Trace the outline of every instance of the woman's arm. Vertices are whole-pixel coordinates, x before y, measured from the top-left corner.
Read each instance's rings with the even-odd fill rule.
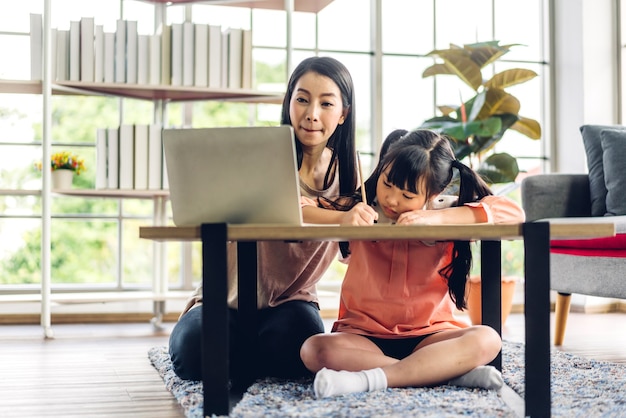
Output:
[[[302,205],[303,220],[305,223],[320,224],[360,225],[372,225],[379,215],[369,206],[361,202],[348,211],[342,211],[331,209],[321,208],[310,204]]]

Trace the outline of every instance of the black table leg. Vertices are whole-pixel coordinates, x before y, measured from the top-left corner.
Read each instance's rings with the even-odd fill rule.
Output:
[[[525,415],[533,418],[538,417],[550,417],[551,413],[550,358],[550,236],[549,222],[530,222],[524,224],[523,228],[525,255],[525,336],[526,340],[525,357]]]
[[[237,345],[240,347],[250,347],[250,349],[246,350],[248,354],[237,360],[241,362],[241,369],[243,373],[241,382],[237,382],[238,389],[244,389],[254,382],[256,376],[254,372],[256,369],[258,360],[255,355],[256,351],[253,347],[257,347],[257,339],[258,335],[257,322],[257,242],[238,242],[237,246],[238,250],[237,262],[238,278],[238,313],[239,319],[238,324],[239,328]]]
[[[229,315],[227,303],[227,224],[202,224],[201,229],[203,267],[202,268],[203,283],[202,326],[202,376],[204,396],[204,416],[219,415],[228,415],[230,410],[229,389]]]
[[[502,336],[501,309],[501,241],[495,241],[481,240],[481,306],[482,324],[490,326]],[[502,369],[502,354],[501,351],[490,364],[501,371]]]

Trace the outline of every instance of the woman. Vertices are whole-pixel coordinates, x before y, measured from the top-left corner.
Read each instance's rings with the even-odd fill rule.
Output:
[[[324,332],[324,326],[320,316],[316,285],[338,253],[337,242],[284,243],[271,241],[258,243],[258,338],[256,347],[243,347],[237,343],[239,327],[238,320],[236,280],[232,266],[229,281],[230,333],[230,373],[235,388],[247,382],[241,376],[295,378],[310,375],[300,359],[299,352],[301,345],[309,336]],[[282,107],[281,123],[291,125],[294,129],[302,199],[303,221],[309,223],[346,224],[361,224],[366,222],[361,217],[366,205],[359,205],[345,212],[324,209],[317,203],[319,199],[353,194],[357,186],[357,172],[355,160],[355,127],[353,83],[348,70],[337,60],[327,57],[311,57],[301,62],[290,77]],[[195,292],[171,333],[169,350],[175,372],[182,379],[201,380],[201,314],[202,288]],[[255,370],[241,370],[242,358],[254,357]]]

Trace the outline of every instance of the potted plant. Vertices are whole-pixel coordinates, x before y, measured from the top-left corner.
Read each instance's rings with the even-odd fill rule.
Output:
[[[469,99],[456,104],[437,106],[442,115],[426,120],[420,127],[436,130],[449,136],[452,140],[455,153],[459,160],[469,159],[469,164],[491,184],[514,182],[520,171],[516,159],[507,153],[492,153],[492,149],[508,129],[512,129],[534,140],[541,138],[541,127],[538,121],[519,115],[520,103],[518,99],[506,91],[505,88],[526,82],[538,76],[533,70],[519,68],[507,69],[486,80],[481,71],[498,60],[517,44],[499,45],[499,40],[479,43],[466,44],[461,47],[453,44],[448,49],[434,50],[426,54],[444,61],[435,63],[423,72],[422,77],[430,77],[440,75],[454,75],[463,83],[469,86],[476,94]]]
[[[52,189],[64,189],[71,188],[73,178],[73,174],[80,175],[82,171],[86,171],[84,160],[77,155],[67,151],[61,151],[51,155],[50,167],[52,172]],[[42,162],[40,161],[36,163],[37,170],[42,171]]]
[[[504,89],[508,87],[526,82],[534,78],[538,75],[530,69],[516,68],[504,70],[486,80],[481,71],[498,60],[518,44],[500,45],[498,40],[480,43],[466,44],[461,47],[453,44],[448,49],[434,50],[427,54],[441,60],[426,69],[421,76],[454,75],[476,93],[468,100],[452,105],[437,106],[442,115],[426,120],[420,127],[435,130],[445,134],[451,138],[456,157],[460,160],[466,160],[489,184],[514,182],[519,174],[519,169],[516,159],[508,153],[495,153],[492,148],[500,141],[507,130],[512,129],[535,141],[541,137],[541,126],[537,121],[520,115],[520,101]],[[480,276],[474,273],[468,282],[468,309],[472,323],[481,323],[480,304]],[[516,280],[503,271],[502,284],[502,321],[503,325],[511,310]],[[479,252],[474,251],[474,265],[480,259]]]

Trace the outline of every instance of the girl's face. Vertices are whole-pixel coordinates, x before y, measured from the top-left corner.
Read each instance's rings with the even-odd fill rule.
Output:
[[[388,175],[391,165],[379,176],[376,187],[376,194],[379,205],[386,217],[392,220],[397,220],[402,213],[415,210],[423,209],[426,203],[426,197],[424,188],[418,180],[417,188],[418,193],[412,193],[406,189],[402,189],[394,185],[388,181]]]
[[[304,147],[326,146],[326,144],[338,125],[343,124],[345,119],[345,111],[343,106],[341,93],[336,83],[329,78],[314,72],[306,72],[297,82],[290,103],[289,111],[292,125],[296,136]]]

